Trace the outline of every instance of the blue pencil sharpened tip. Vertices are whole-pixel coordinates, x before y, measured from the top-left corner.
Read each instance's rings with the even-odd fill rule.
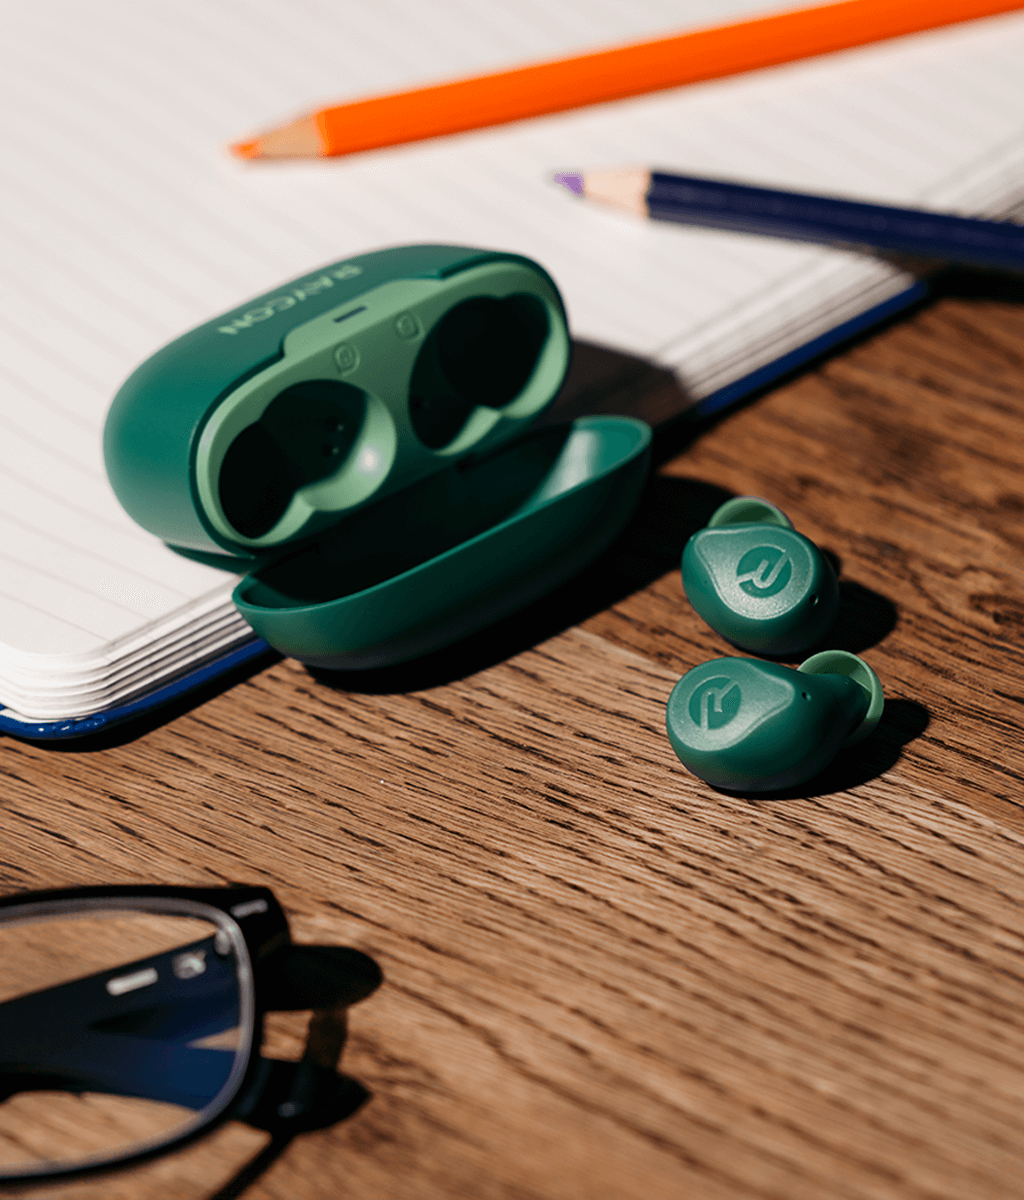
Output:
[[[578,196],[583,196],[583,176],[578,173],[554,173],[554,181],[564,186],[569,190]]]

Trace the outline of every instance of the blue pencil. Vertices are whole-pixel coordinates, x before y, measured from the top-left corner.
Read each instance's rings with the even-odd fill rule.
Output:
[[[1024,227],[1006,222],[885,206],[838,198],[785,191],[643,169],[556,174],[555,179],[577,195],[643,216],[685,224],[807,241],[849,249],[882,250],[988,268],[1024,270]]]

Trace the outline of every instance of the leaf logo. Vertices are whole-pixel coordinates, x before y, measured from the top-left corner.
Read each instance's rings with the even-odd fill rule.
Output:
[[[739,686],[734,680],[721,676],[705,681],[696,688],[689,701],[689,714],[694,723],[704,730],[713,730],[723,727],[735,717],[740,707],[741,693]]]
[[[746,595],[765,598],[776,595],[787,586],[792,576],[792,564],[789,553],[774,546],[766,545],[748,550],[741,558],[737,567],[737,582]]]

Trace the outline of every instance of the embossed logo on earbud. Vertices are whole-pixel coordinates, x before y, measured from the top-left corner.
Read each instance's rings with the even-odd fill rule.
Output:
[[[729,723],[736,715],[740,707],[741,693],[739,686],[735,681],[723,676],[704,681],[694,692],[689,701],[689,714],[694,723],[704,730],[717,729]]]
[[[782,591],[790,581],[792,574],[792,563],[788,553],[774,546],[765,545],[748,550],[741,558],[737,567],[737,581],[741,589],[749,596],[770,597]]]

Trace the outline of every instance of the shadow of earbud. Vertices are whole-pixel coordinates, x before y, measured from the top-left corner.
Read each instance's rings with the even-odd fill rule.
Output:
[[[797,799],[806,799],[838,793],[861,785],[882,775],[896,764],[904,746],[918,737],[927,729],[931,719],[927,709],[917,702],[903,699],[887,700],[879,725],[865,740],[840,752],[832,762],[814,778],[794,787],[774,792],[731,792],[727,794],[759,802],[775,803]]]
[[[836,622],[826,639],[809,653],[826,648],[843,650],[858,654],[882,641],[897,626],[898,614],[895,605],[883,595],[854,581],[839,579],[840,605]]]
[[[802,651],[778,656],[778,661],[796,664],[815,654],[825,650],[842,650],[858,654],[881,642],[895,627],[898,621],[898,611],[895,605],[883,595],[855,581],[839,578],[839,609],[834,625],[817,644]],[[828,551],[825,556],[835,563],[837,557]],[[775,658],[774,654],[763,654],[767,658]]]

